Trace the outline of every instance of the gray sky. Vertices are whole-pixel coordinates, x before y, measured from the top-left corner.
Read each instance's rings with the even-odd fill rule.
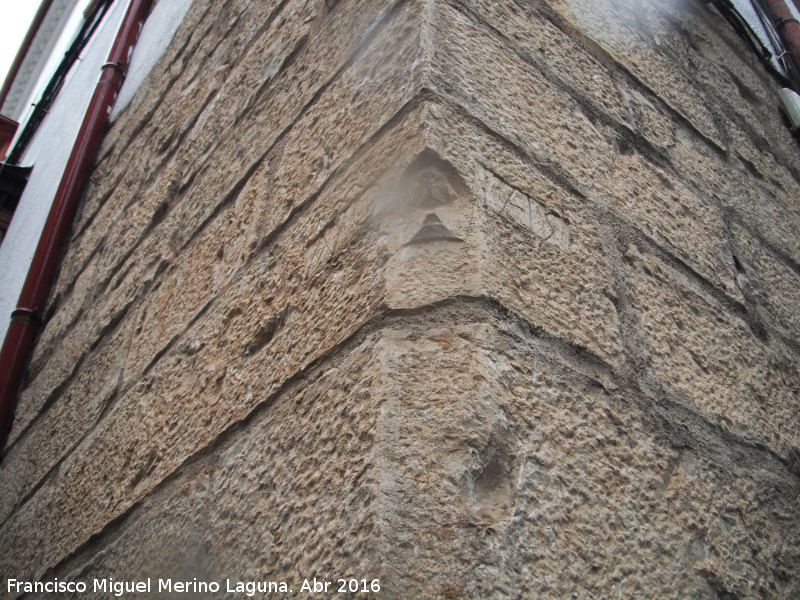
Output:
[[[0,13],[2,17],[0,21],[0,86],[4,80],[6,76],[38,7],[41,3],[40,0],[0,0]]]

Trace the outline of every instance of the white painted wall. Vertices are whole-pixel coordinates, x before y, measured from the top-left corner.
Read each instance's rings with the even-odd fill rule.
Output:
[[[4,340],[10,320],[10,314],[14,310],[54,197],[90,100],[128,5],[127,0],[117,0],[70,72],[57,98],[20,161],[20,166],[34,166],[32,173],[5,238],[0,246],[0,340]],[[160,0],[146,22],[133,54],[129,74],[122,88],[113,115],[117,116],[132,99],[152,67],[163,54],[191,4],[191,0]]]
[[[27,120],[30,109],[30,103],[37,100],[76,33],[76,27],[81,21],[83,11],[88,0],[56,0],[52,4],[46,16],[41,23],[2,106],[2,114],[18,122]],[[77,5],[81,3],[81,10],[76,10]],[[35,7],[39,2],[30,2]]]

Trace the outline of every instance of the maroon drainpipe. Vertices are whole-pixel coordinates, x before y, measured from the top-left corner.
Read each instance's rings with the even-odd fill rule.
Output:
[[[775,25],[776,29],[780,35],[787,50],[791,55],[793,61],[796,67],[800,70],[800,24],[790,9],[783,0],[764,0],[768,11]]]
[[[110,112],[122,83],[134,45],[153,0],[131,0],[106,63],[102,68],[100,78],[78,134],[46,222],[15,310],[0,354],[0,448],[5,447],[20,387],[38,332],[42,325],[46,303],[79,202],[85,181],[103,135]]]

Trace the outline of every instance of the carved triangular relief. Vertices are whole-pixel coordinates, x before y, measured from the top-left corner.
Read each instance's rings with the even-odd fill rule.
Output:
[[[428,167],[421,172],[415,175],[417,186],[416,201],[419,207],[434,209],[449,204],[455,196],[455,191],[447,179],[446,175],[439,169],[435,167]]]
[[[450,241],[463,242],[463,240],[451,232],[434,213],[429,213],[425,218],[421,228],[408,243],[408,245],[425,243],[435,241]]]
[[[406,307],[419,306],[458,295],[474,295],[479,293],[480,243],[476,214],[478,206],[472,192],[454,166],[429,149],[419,154],[392,183],[389,194],[384,195],[378,208],[378,217],[385,235],[384,240],[392,255],[386,266],[387,304],[394,307]]]
[[[463,179],[452,165],[430,149],[425,149],[394,180],[383,183],[383,187],[377,197],[373,212],[383,223],[385,228],[393,240],[394,248],[440,242],[464,242],[467,236],[467,224],[472,217],[473,196]]]

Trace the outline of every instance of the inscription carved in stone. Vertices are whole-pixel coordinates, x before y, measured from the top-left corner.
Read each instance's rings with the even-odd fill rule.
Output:
[[[505,182],[492,172],[480,167],[479,175],[483,185],[483,190],[486,200],[486,205],[491,209],[508,217],[518,224],[529,230],[546,242],[566,252],[571,244],[571,235],[569,221]]]

